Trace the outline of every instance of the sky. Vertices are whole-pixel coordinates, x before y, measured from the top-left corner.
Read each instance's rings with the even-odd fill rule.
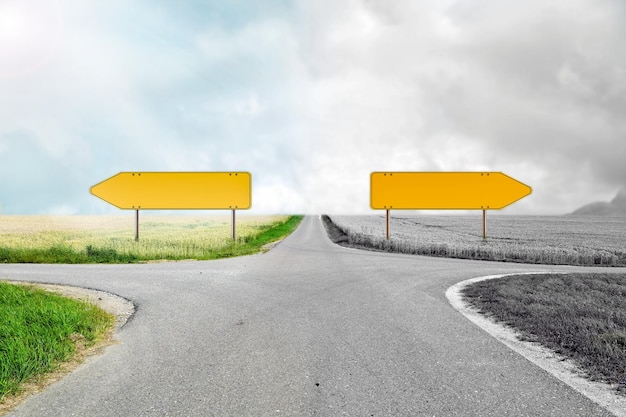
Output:
[[[0,214],[113,214],[121,211],[88,193],[91,186],[122,171],[249,171],[252,175],[252,208],[249,213],[299,213],[370,214],[370,173],[374,171],[500,171],[534,188],[531,195],[500,211],[504,214],[564,214],[592,201],[609,201],[626,182],[626,10],[624,0],[229,0],[0,0]]]

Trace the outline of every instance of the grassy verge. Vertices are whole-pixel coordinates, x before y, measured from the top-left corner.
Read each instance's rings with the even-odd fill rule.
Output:
[[[89,347],[101,338],[113,325],[114,319],[111,315],[92,305],[30,287],[9,284],[0,282],[0,402],[8,395],[18,392],[21,383],[31,380],[44,373],[54,370],[60,363],[72,357],[78,348]]]
[[[243,238],[236,243],[233,243],[219,250],[210,253],[206,259],[213,259],[246,255],[256,253],[262,251],[264,246],[268,244],[279,240],[289,235],[298,227],[304,216],[300,215],[291,216],[285,221],[268,228],[256,234]]]
[[[8,234],[4,241],[13,243],[0,246],[0,262],[9,263],[62,263],[66,264],[103,263],[129,263],[159,260],[176,260],[191,259],[204,260],[245,255],[260,251],[265,244],[279,239],[291,233],[302,220],[303,216],[283,216],[277,220],[275,216],[255,221],[244,219],[238,225],[237,238],[234,242],[229,235],[230,230],[228,221],[197,219],[149,220],[142,224],[142,234],[138,242],[134,242],[132,230],[127,229],[111,231],[83,228],[45,231],[39,230]],[[16,234],[20,240],[15,239]]]
[[[581,273],[577,274],[548,274],[515,276],[478,282],[465,288],[463,295],[468,302],[485,314],[520,331],[523,340],[537,342],[558,353],[574,360],[590,379],[616,384],[619,391],[626,394],[626,274]]]

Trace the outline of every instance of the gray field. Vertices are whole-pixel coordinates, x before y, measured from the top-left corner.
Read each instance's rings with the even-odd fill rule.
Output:
[[[548,264],[611,266],[626,266],[626,217],[554,216],[487,216],[487,240],[482,239],[482,215],[450,216],[405,215],[392,213],[390,224],[390,241],[385,238],[385,215],[330,215],[331,221],[346,234],[345,244],[350,246],[405,253],[471,259]]]

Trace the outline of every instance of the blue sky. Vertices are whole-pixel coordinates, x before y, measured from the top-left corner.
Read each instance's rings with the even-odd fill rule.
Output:
[[[501,212],[508,214],[557,214],[569,212],[592,200],[609,200],[626,182],[626,56],[620,53],[626,40],[626,10],[621,0],[448,0],[182,1],[0,0],[0,214],[85,214],[118,213],[117,209],[88,194],[91,186],[121,171],[250,171],[253,176],[253,213],[369,213],[369,173],[375,171],[502,171],[533,187],[533,194]]]

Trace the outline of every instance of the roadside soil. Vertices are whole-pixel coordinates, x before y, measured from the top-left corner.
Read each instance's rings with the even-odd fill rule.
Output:
[[[325,215],[322,215],[321,218],[323,224],[326,230],[328,235],[332,242],[346,247],[351,247],[348,243],[348,236],[339,228],[333,223],[329,216]]]

